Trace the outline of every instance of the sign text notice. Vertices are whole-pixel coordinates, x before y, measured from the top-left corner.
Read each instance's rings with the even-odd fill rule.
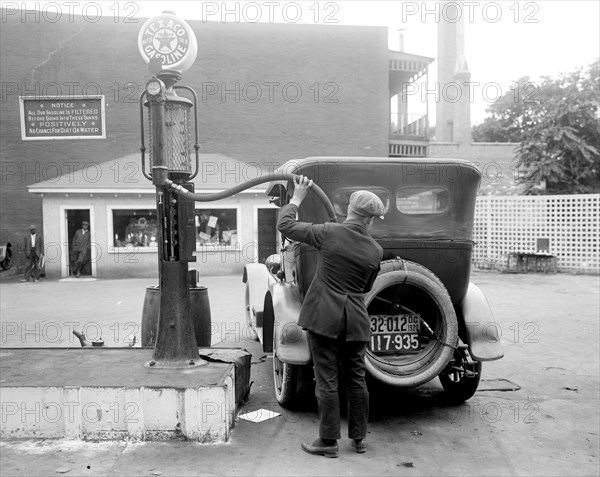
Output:
[[[21,131],[23,140],[64,139],[97,139],[106,137],[104,113],[104,96],[92,97],[67,96],[63,97],[20,97]]]

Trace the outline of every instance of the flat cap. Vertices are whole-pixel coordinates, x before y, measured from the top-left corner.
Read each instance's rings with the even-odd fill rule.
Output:
[[[37,229],[36,225],[33,225],[33,224],[29,226],[29,230],[35,230]]]
[[[84,221],[83,220],[82,225],[88,225],[89,227],[89,222],[88,221]]]
[[[369,217],[374,216],[384,219],[385,208],[383,203],[377,195],[369,191],[364,190],[360,190],[352,193],[350,197],[349,205],[348,209],[359,215]]]

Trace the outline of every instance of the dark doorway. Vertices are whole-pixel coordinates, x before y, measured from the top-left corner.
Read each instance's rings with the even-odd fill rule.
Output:
[[[77,230],[80,229],[83,221],[90,222],[90,213],[89,209],[70,209],[65,211],[67,227],[67,233],[69,252],[68,275],[73,276],[72,272],[75,259],[76,258],[73,249],[73,239]],[[91,268],[91,260],[80,270],[81,276],[91,276],[92,273]],[[94,236],[94,232],[90,226],[89,230],[92,237]],[[93,237],[91,241],[93,245]]]
[[[258,262],[263,263],[268,256],[278,253],[278,240],[276,227],[278,215],[278,209],[270,208],[258,209]]]

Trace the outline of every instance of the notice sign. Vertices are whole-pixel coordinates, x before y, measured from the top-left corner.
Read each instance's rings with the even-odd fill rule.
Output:
[[[105,124],[105,101],[103,95],[95,97],[72,96],[58,97],[20,97],[21,131],[23,140],[70,139],[97,139],[106,137]]]

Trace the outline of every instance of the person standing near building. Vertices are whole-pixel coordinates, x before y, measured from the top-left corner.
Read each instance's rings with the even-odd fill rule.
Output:
[[[73,238],[73,248],[74,258],[73,273],[77,279],[81,274],[81,270],[86,266],[90,259],[91,245],[89,226],[89,222],[83,221],[80,229],[77,230]]]
[[[41,234],[37,233],[37,227],[34,225],[30,225],[29,230],[30,230],[30,234],[24,237],[23,248],[26,259],[26,264],[24,277],[21,281],[22,283],[29,282],[33,272],[33,282],[39,282],[40,271],[40,261],[42,258],[44,249],[43,238]]]
[[[341,224],[334,223],[316,224],[298,222],[296,218],[299,207],[313,182],[301,175],[294,180],[294,193],[290,203],[281,209],[278,228],[281,233],[290,239],[311,245],[318,250],[318,264],[316,273],[303,301],[298,322],[302,328],[308,330],[308,338],[316,379],[316,395],[319,411],[319,438],[311,444],[302,443],[301,448],[310,454],[338,457],[339,450],[337,441],[340,437],[340,407],[338,389],[338,363],[342,363],[346,376],[346,384],[348,399],[348,435],[356,452],[362,453],[367,451],[366,437],[369,408],[369,395],[365,380],[365,355],[370,333],[370,320],[362,294],[370,291],[380,268],[383,250],[366,231],[372,226],[375,217],[383,218],[385,207],[377,195],[363,190],[351,194],[346,221]]]

